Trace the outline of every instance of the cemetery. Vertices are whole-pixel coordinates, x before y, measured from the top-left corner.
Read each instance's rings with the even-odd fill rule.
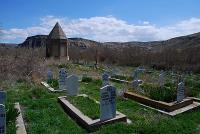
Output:
[[[137,73],[133,73],[140,67],[119,67],[120,71],[115,78],[120,80],[124,80],[129,82],[113,81],[110,79],[115,77],[112,74],[113,67],[102,65],[97,69],[83,65],[73,64],[69,64],[51,66],[47,69],[45,78],[39,83],[31,84],[25,81],[19,81],[12,85],[2,82],[6,88],[7,94],[7,99],[8,107],[14,107],[13,103],[19,102],[20,110],[14,109],[9,112],[16,113],[12,118],[16,118],[20,116],[22,121],[22,125],[16,125],[17,123],[8,120],[6,128],[8,133],[14,133],[17,131],[16,126],[21,126],[21,129],[28,133],[69,133],[80,134],[89,132],[98,133],[172,133],[173,131],[177,133],[195,133],[196,129],[195,129],[200,123],[199,101],[200,95],[200,90],[199,75],[193,75],[185,74],[184,79],[179,79],[177,73],[177,78],[173,77],[169,71],[165,71],[166,75],[161,79],[163,71],[157,70],[147,74],[148,70]],[[7,113],[8,118],[11,113]],[[17,112],[21,111],[21,115]],[[176,125],[176,128],[171,126]]]

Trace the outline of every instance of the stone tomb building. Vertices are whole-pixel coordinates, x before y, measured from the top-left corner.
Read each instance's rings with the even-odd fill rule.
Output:
[[[58,22],[56,24],[50,33],[47,38],[46,49],[46,57],[64,57],[68,56],[68,50],[67,46],[68,44],[68,40],[64,32]]]

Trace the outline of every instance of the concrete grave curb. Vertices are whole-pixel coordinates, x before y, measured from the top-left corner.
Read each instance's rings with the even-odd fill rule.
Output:
[[[49,91],[54,92],[62,92],[67,91],[67,89],[61,90],[56,90],[50,86],[47,82],[41,82],[42,85],[46,87]]]
[[[100,121],[100,119],[97,119],[93,120],[87,116],[85,115],[78,109],[73,105],[66,99],[68,97],[64,96],[60,96],[62,97],[58,97],[58,101],[61,105],[67,114],[72,118],[81,126],[87,130],[89,132],[93,132],[97,131],[100,127],[101,126],[105,124],[108,124],[116,122],[126,122],[127,120],[127,119],[126,115],[123,114],[117,111],[116,113],[117,113],[116,117],[115,118],[104,121]]]
[[[157,111],[170,116],[175,116],[184,112],[194,110],[200,108],[200,103],[196,102],[194,102],[194,99],[188,98],[190,97],[184,99],[182,102],[178,103],[168,103],[160,101],[153,100],[144,96],[140,95],[130,92],[126,92],[125,94],[124,92],[124,97],[127,98],[131,99],[137,102],[141,105]]]
[[[16,120],[16,125],[17,129],[16,134],[27,134],[24,123],[23,119],[22,114],[19,103],[17,103],[19,102],[15,103],[15,108],[18,110],[19,114]]]

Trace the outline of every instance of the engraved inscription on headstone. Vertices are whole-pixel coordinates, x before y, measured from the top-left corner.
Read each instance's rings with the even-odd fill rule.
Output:
[[[0,104],[0,134],[6,134],[6,113],[5,106],[2,104]]]
[[[116,117],[116,102],[115,97],[116,99],[116,88],[110,85],[109,85],[102,87],[100,90],[100,120],[102,121],[114,118]]]
[[[6,92],[4,91],[0,91],[0,104],[4,104],[5,106],[6,96]]]
[[[53,74],[51,70],[48,70],[47,73],[47,81],[49,81],[53,79]]]
[[[79,85],[78,81],[78,77],[74,75],[72,75],[68,77],[66,82],[67,88],[67,93],[71,96],[76,96],[78,93],[78,89]]]
[[[103,86],[109,85],[109,77],[108,73],[105,72],[104,74],[103,72],[102,79]]]
[[[180,82],[178,85],[177,96],[177,102],[179,102],[183,101],[183,100],[185,97],[185,87],[184,82]]]
[[[59,89],[61,90],[66,89],[66,85],[67,73],[65,69],[63,68],[61,68],[59,72]]]

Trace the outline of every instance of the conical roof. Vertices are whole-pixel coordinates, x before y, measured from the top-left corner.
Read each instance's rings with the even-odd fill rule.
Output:
[[[67,39],[67,38],[59,23],[57,22],[53,29],[52,30],[49,35],[49,38],[54,39]]]

